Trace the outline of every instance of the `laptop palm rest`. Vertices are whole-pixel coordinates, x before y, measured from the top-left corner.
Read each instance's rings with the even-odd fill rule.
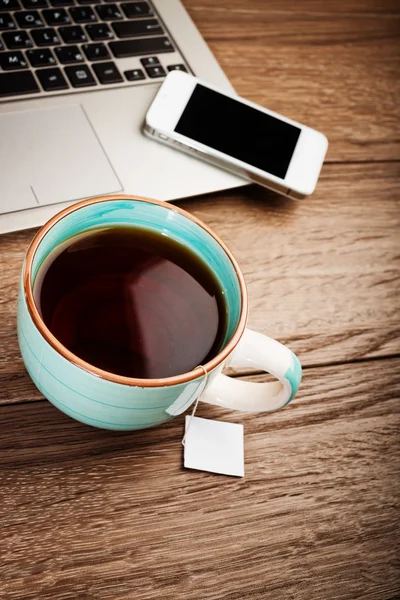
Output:
[[[81,105],[70,105],[65,106],[0,114],[0,165],[15,165],[12,169],[1,169],[0,185],[1,213],[27,209],[39,205],[45,205],[80,199],[91,196],[122,191],[122,187]]]

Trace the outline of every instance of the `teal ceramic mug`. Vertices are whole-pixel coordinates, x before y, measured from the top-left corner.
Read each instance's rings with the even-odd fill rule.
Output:
[[[23,265],[18,302],[18,334],[20,349],[27,371],[40,392],[59,409],[71,417],[89,425],[114,430],[134,430],[159,425],[185,411],[199,396],[202,401],[231,409],[254,412],[275,410],[287,405],[296,393],[301,379],[301,366],[295,355],[286,347],[274,340],[246,328],[247,314],[247,294],[243,276],[236,261],[224,243],[204,224],[188,213],[173,205],[143,198],[119,195],[97,197],[77,203],[62,211],[43,226],[35,236],[29,248]],[[206,364],[186,373],[162,379],[134,379],[107,372],[85,362],[62,345],[44,324],[34,300],[33,286],[41,264],[58,247],[71,237],[86,231],[111,225],[139,226],[167,235],[185,245],[210,266],[217,277],[226,299],[228,315],[226,333],[221,351]],[[265,370],[276,377],[276,382],[255,383],[239,380],[223,375],[220,371],[227,366],[246,367]]]

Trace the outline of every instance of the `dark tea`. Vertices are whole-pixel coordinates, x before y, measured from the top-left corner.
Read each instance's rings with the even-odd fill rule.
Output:
[[[72,238],[52,254],[40,268],[34,287],[35,301],[46,325],[57,339],[74,354],[89,363],[108,372],[133,378],[161,378],[182,374],[211,359],[221,348],[226,328],[226,308],[223,293],[215,276],[208,266],[188,248],[166,236],[145,229],[116,226],[103,229],[93,230]]]

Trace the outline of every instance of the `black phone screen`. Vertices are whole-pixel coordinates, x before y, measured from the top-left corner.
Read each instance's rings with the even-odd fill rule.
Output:
[[[197,84],[175,128],[176,132],[260,169],[282,179],[285,177],[300,134],[301,129],[264,113],[256,109],[203,86]]]

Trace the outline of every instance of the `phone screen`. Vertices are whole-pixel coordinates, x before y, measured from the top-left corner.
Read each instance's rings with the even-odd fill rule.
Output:
[[[256,109],[203,86],[197,84],[175,128],[176,132],[278,177],[284,180],[300,134],[301,129],[264,113]]]

